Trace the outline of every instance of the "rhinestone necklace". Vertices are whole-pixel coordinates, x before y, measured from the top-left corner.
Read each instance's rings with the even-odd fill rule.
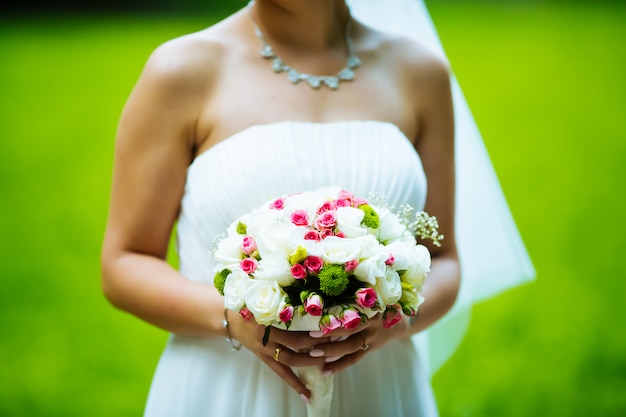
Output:
[[[351,36],[351,22],[352,18],[349,14],[345,30],[345,39],[348,55],[347,63],[345,67],[335,75],[315,75],[299,72],[295,69],[285,64],[281,58],[275,54],[274,50],[267,42],[263,33],[254,19],[251,8],[255,1],[253,0],[248,3],[251,18],[254,28],[255,34],[262,44],[262,48],[260,54],[263,59],[272,59],[272,68],[275,73],[279,73],[286,72],[289,80],[293,84],[297,84],[302,80],[314,89],[319,89],[322,84],[333,90],[337,90],[341,81],[351,81],[355,79],[355,69],[361,65],[361,60],[354,54]]]

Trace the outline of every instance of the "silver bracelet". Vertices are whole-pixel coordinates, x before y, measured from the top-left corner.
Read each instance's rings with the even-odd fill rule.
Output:
[[[236,344],[232,338],[231,337],[229,329],[229,325],[227,315],[228,309],[224,308],[224,318],[223,323],[222,323],[225,330],[226,336],[226,342],[229,343],[233,351],[239,351],[242,346],[241,342]]]

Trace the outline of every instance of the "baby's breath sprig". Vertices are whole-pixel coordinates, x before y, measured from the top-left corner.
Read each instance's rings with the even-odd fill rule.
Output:
[[[422,239],[428,239],[432,240],[434,245],[438,247],[442,246],[440,241],[444,239],[444,235],[440,234],[438,231],[439,226],[436,217],[428,215],[425,211],[421,211],[415,214],[415,220],[408,225],[409,229],[413,231],[415,235]]]
[[[416,212],[413,220],[412,216],[415,210],[410,204],[401,204],[397,209],[389,204],[386,197],[376,192],[371,192],[368,196],[368,202],[377,207],[386,209],[395,214],[400,222],[415,236],[422,240],[427,239],[431,239],[436,247],[441,247],[441,242],[445,237],[438,232],[439,225],[435,216],[431,216],[427,213],[423,211]]]
[[[211,256],[215,256],[214,255],[218,248],[219,243],[228,236],[226,232],[222,232],[214,237],[211,244],[210,253]]]

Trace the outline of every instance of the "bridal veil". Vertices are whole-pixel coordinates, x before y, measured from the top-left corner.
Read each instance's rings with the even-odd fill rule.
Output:
[[[479,131],[456,78],[452,74],[451,79],[455,115],[456,177],[456,236],[461,262],[462,275],[460,292],[456,304],[448,314],[428,330],[415,336],[414,341],[421,354],[427,357],[431,375],[441,367],[458,346],[467,328],[472,305],[534,278],[535,271],[511,214]],[[379,30],[393,33],[415,39],[429,46],[447,60],[446,56],[425,4],[422,0],[348,0],[352,15],[361,22]]]

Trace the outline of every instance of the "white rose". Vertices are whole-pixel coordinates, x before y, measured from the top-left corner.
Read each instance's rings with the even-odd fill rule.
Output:
[[[238,265],[241,260],[242,254],[243,253],[241,247],[243,240],[243,235],[233,234],[226,237],[220,241],[214,256],[217,261],[224,266],[229,266],[234,264]]]
[[[399,220],[397,216],[388,209],[385,208],[381,209],[376,209],[380,220],[380,226],[378,230],[378,237],[381,242],[385,244],[390,243],[410,234],[404,225]]]
[[[431,258],[429,250],[423,245],[420,244],[413,247],[413,252],[410,265],[402,275],[402,279],[412,285],[420,291],[425,281],[427,274],[430,270],[431,264]]]
[[[415,250],[416,244],[411,242],[403,241],[396,241],[385,246],[386,250],[393,255],[394,259],[394,263],[392,266],[393,269],[397,271],[405,271],[409,269],[411,265],[415,262]]]
[[[278,252],[283,254],[285,258],[297,247],[294,235],[298,227],[290,223],[279,223],[275,222],[269,224],[258,233],[255,236],[256,241],[259,252],[262,258],[266,257],[269,253]]]
[[[322,195],[311,191],[301,193],[290,196],[286,199],[285,204],[284,211],[290,214],[297,210],[306,210],[309,216],[309,220],[315,217],[317,209],[326,201]]]
[[[337,226],[340,231],[344,233],[347,238],[354,238],[366,235],[368,233],[367,228],[361,225],[361,221],[363,220],[364,214],[363,210],[351,207],[339,207],[336,212]]]
[[[387,257],[380,254],[376,254],[360,261],[355,270],[354,274],[359,281],[375,285],[377,281],[377,278],[385,276],[386,270],[386,266],[385,261]]]
[[[343,264],[352,260],[359,259],[360,255],[360,246],[351,239],[345,238],[341,238],[334,236],[330,236],[320,242],[318,247],[322,258],[325,262],[333,264]]]
[[[231,271],[226,280],[224,288],[224,307],[233,310],[239,310],[245,305],[244,296],[245,290],[252,281],[246,273],[239,268],[236,268]]]
[[[291,266],[286,258],[282,253],[276,252],[272,252],[267,254],[260,260],[257,268],[254,274],[255,280],[272,281],[277,282],[279,285],[284,287],[292,284],[295,280],[291,273]]]
[[[360,249],[360,258],[368,258],[381,253],[382,245],[378,241],[375,236],[369,234],[353,239],[353,241],[359,245]]]
[[[245,291],[244,296],[246,306],[254,316],[256,321],[260,324],[267,326],[271,325],[275,321],[279,320],[278,314],[282,305],[284,305],[286,296],[276,281],[263,281],[252,280],[252,282]]]
[[[247,234],[255,236],[259,234],[268,227],[274,224],[279,223],[284,216],[283,211],[269,208],[269,202],[267,206],[261,207],[249,214],[241,217],[241,222],[245,224],[247,229]]]
[[[401,281],[397,272],[390,268],[387,268],[386,272],[383,276],[378,278],[376,282],[375,289],[383,304],[386,305],[394,305],[400,300],[402,293]]]

